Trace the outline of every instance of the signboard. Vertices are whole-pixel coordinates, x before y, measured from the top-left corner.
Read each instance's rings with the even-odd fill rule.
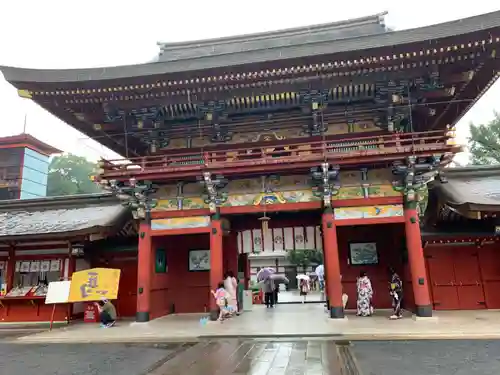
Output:
[[[69,298],[71,281],[59,281],[55,282],[49,282],[48,289],[45,301],[45,304],[56,304],[67,303]]]
[[[117,299],[120,276],[120,269],[94,268],[73,273],[72,278],[69,297],[69,302],[75,302],[98,301],[104,299]]]

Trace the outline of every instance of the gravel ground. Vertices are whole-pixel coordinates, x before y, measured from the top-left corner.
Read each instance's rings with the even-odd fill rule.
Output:
[[[0,343],[0,374],[17,375],[115,375],[144,375],[157,364],[163,362],[178,351],[180,345],[168,345],[157,347],[150,345],[134,345],[112,344],[107,345],[83,344],[67,345],[69,344],[29,345]]]
[[[428,341],[354,342],[352,350],[364,375],[478,375],[500,375],[500,341],[480,340],[446,340]]]

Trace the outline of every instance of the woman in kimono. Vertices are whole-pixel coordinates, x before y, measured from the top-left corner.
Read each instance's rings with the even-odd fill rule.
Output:
[[[394,320],[403,318],[402,312],[402,308],[403,290],[402,281],[398,274],[396,273],[394,269],[390,268],[389,271],[391,275],[390,288],[390,293],[392,298],[393,312],[390,319]]]
[[[357,281],[357,316],[371,316],[373,312],[372,302],[373,292],[371,282],[366,273],[367,272],[362,271]]]
[[[224,277],[224,288],[227,294],[227,303],[228,311],[232,314],[237,313],[237,281],[232,271],[228,271]]]

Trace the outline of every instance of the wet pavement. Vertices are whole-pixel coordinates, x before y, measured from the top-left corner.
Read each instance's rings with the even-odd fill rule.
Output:
[[[24,327],[12,327],[8,328],[0,328],[0,342],[1,340],[12,339],[18,337],[22,337],[28,335],[30,335],[42,332],[47,331],[45,328],[41,328],[31,327],[28,328]]]
[[[382,342],[378,341],[364,342],[355,342],[351,349],[363,375],[491,375],[500,373],[500,340],[424,340],[422,341],[394,341]]]
[[[146,375],[191,346],[186,344],[157,345],[91,344],[51,344],[47,345],[33,344],[14,344],[0,343],[0,374],[19,375]]]
[[[491,375],[500,373],[500,341],[470,340],[434,341],[395,341],[349,342],[321,340],[276,341],[227,339],[194,343],[150,344],[49,344],[16,344],[0,343],[0,374],[19,375],[89,375],[185,375],[391,375]]]

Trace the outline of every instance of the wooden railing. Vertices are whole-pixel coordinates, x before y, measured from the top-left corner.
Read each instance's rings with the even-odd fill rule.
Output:
[[[183,170],[219,169],[270,164],[280,164],[327,160],[332,163],[348,158],[362,158],[367,156],[386,155],[406,153],[435,153],[443,152],[450,148],[450,137],[443,130],[417,133],[397,133],[380,136],[368,136],[336,140],[328,140],[313,142],[299,142],[282,145],[257,146],[247,145],[221,151],[185,152],[165,155],[151,156],[128,159],[101,161],[101,178],[110,178],[136,174],[174,171],[179,172]]]

